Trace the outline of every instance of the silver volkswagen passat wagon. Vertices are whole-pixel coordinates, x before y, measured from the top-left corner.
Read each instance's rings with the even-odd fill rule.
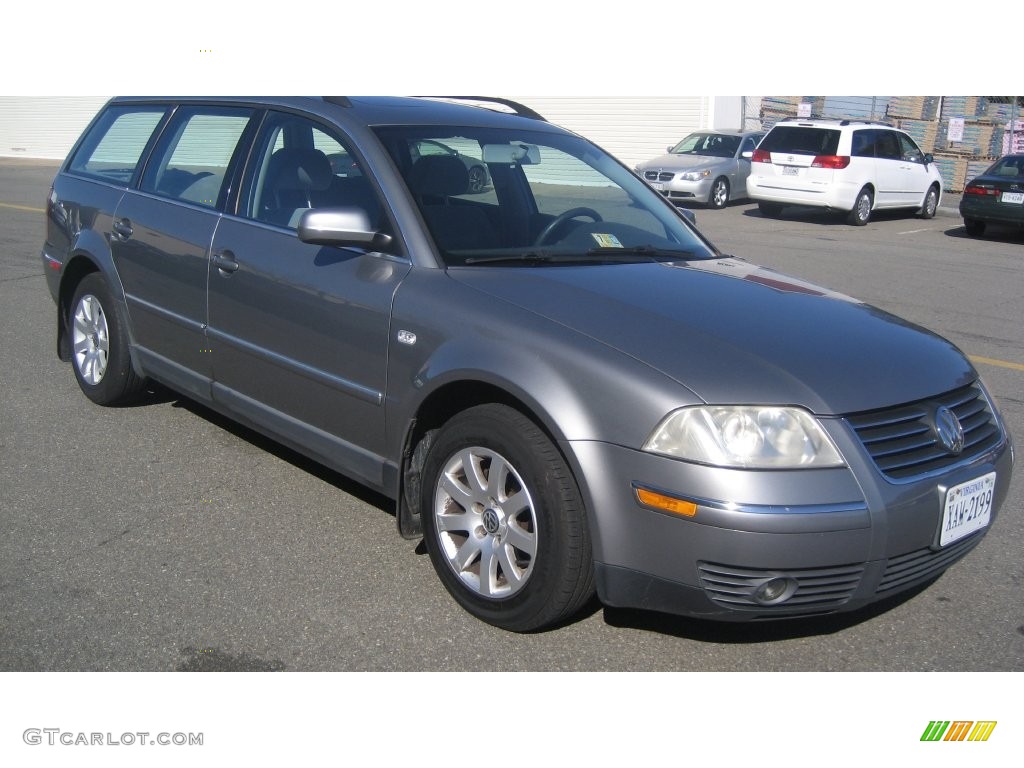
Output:
[[[116,98],[103,107],[59,170],[49,197],[42,260],[56,307],[57,355],[70,362],[84,395],[98,404],[124,403],[151,378],[393,498],[400,534],[424,540],[439,579],[462,607],[486,622],[520,632],[567,621],[589,600],[721,620],[749,620],[850,611],[935,578],[975,546],[992,526],[1010,483],[1013,449],[1003,421],[972,365],[950,342],[873,307],[720,253],[670,203],[608,153],[514,102],[457,104],[455,99],[314,97],[308,98]],[[484,164],[490,183],[473,187],[468,168]]]

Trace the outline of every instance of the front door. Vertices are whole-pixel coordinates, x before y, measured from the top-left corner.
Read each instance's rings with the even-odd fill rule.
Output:
[[[341,139],[325,126],[295,115],[270,113],[258,136],[236,216],[225,216],[214,237],[209,277],[209,335],[213,351],[214,399],[236,414],[372,486],[382,486],[384,442],[384,408],[390,316],[394,292],[411,267],[406,260],[358,249],[311,245],[297,239],[296,225],[304,209],[355,205],[369,211],[379,224],[384,220],[378,196]]]

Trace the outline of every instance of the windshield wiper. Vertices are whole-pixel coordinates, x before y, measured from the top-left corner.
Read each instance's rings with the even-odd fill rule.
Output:
[[[693,260],[696,256],[693,251],[680,249],[665,249],[650,245],[643,245],[630,247],[601,247],[590,249],[586,254],[590,256],[628,256],[643,257],[658,260]]]

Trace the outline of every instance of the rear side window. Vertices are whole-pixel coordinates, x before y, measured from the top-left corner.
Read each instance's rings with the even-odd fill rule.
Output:
[[[816,127],[800,126],[776,126],[767,135],[758,148],[770,152],[817,155],[837,155],[839,143],[841,132],[837,130]]]
[[[163,134],[144,173],[140,189],[147,192],[211,208],[217,207],[236,149],[254,110],[244,108],[190,107],[178,110]]]
[[[89,130],[71,161],[69,170],[76,173],[115,182],[126,185],[131,182],[144,151],[155,129],[166,113],[166,107],[137,107],[121,106],[109,108]]]

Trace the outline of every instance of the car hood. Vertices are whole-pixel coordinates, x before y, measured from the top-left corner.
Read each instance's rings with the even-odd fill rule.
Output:
[[[692,170],[719,165],[729,162],[732,158],[725,158],[708,156],[673,154],[669,153],[639,164],[638,168],[642,170],[653,169],[661,169],[678,171],[683,170]]]
[[[963,354],[947,340],[899,318],[844,296],[734,258],[673,264],[659,263],[584,266],[480,267],[449,270],[454,278],[494,298],[506,301],[594,339],[640,361],[679,382],[704,401],[714,403],[799,405],[821,415],[859,412],[930,397],[969,383],[977,376]]]

